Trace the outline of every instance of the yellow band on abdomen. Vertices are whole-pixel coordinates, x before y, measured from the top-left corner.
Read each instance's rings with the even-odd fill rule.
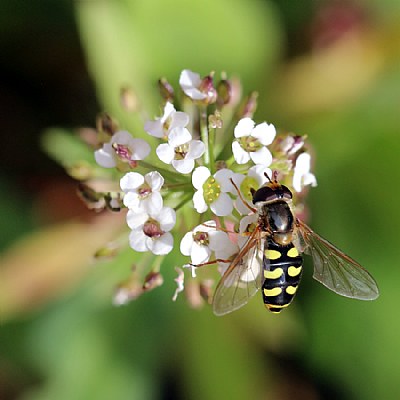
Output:
[[[264,270],[264,277],[267,279],[276,279],[282,276],[283,272],[283,269],[281,268],[276,268],[275,270],[271,271]]]
[[[274,287],[276,288],[268,289],[264,289],[264,295],[267,296],[277,296],[282,293],[282,289],[279,287]]]

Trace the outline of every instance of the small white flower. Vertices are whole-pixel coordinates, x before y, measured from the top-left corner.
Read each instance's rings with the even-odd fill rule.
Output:
[[[310,172],[311,166],[311,158],[310,154],[305,152],[301,154],[297,157],[294,169],[293,182],[293,187],[296,192],[301,192],[304,186],[310,185],[314,187],[318,184],[317,183],[315,175]]]
[[[212,176],[208,168],[203,166],[194,169],[192,176],[192,183],[196,190],[193,199],[195,209],[200,213],[204,213],[209,207],[216,216],[226,216],[232,213],[233,205],[232,200],[228,194],[228,192],[232,192],[233,186],[230,179],[233,175],[232,171],[228,169],[222,169],[218,171]]]
[[[119,161],[128,163],[130,166],[135,167],[137,160],[143,160],[150,152],[150,146],[144,139],[133,138],[129,132],[125,131],[118,131],[111,137],[110,142],[103,144],[103,147],[95,152],[95,159],[98,164],[103,167],[108,168],[116,167]]]
[[[161,144],[157,147],[156,152],[161,161],[167,164],[171,164],[177,171],[184,174],[189,173],[192,171],[195,165],[195,160],[202,156],[205,150],[205,146],[203,142],[199,140],[193,140],[189,131],[185,128],[178,127],[173,129],[168,136],[168,143]]]
[[[250,118],[246,117],[241,119],[236,126],[234,130],[234,135],[236,139],[232,144],[232,149],[235,160],[238,164],[244,164],[251,160],[256,164],[261,164],[268,167],[272,162],[272,155],[266,146],[272,143],[275,137],[276,133],[275,127],[271,124],[264,122],[255,126],[255,122]]]
[[[178,127],[182,128],[186,127],[189,122],[189,115],[183,112],[177,112],[174,107],[172,103],[167,102],[164,107],[163,115],[159,118],[157,118],[153,121],[146,121],[144,125],[144,130],[152,136],[159,138],[167,138],[169,134],[174,128]]]
[[[186,69],[181,72],[179,83],[182,89],[187,96],[194,100],[203,100],[208,96],[200,90],[200,86],[202,82],[202,80],[199,74]]]
[[[196,265],[208,262],[213,251],[216,258],[221,258],[226,259],[235,253],[236,249],[235,245],[230,240],[227,234],[221,230],[217,230],[215,221],[211,220],[199,225],[190,232],[186,233],[181,242],[180,247],[181,252],[183,255],[191,257],[191,263]]]
[[[135,172],[129,172],[122,177],[120,181],[120,187],[125,194],[123,201],[125,206],[135,211],[140,211],[141,209],[148,213],[155,212],[159,212],[163,206],[163,202],[160,190],[164,183],[164,179],[159,172],[155,171],[147,173],[144,177],[140,174]]]
[[[176,301],[178,294],[184,290],[184,274],[183,270],[178,267],[175,267],[175,269],[178,274],[177,278],[174,279],[177,285],[177,287],[173,296],[172,300],[175,301]]]
[[[272,172],[270,168],[264,166],[259,164],[254,166],[249,169],[246,176],[242,174],[235,174],[233,178],[232,178],[234,182],[239,189],[241,194],[240,198],[235,187],[232,193],[237,197],[235,201],[235,208],[242,214],[248,214],[250,210],[243,202],[242,197],[247,201],[247,204],[253,207],[253,202],[252,204],[253,196],[253,190],[257,190],[269,180],[265,175],[266,174],[270,177],[272,176]]]
[[[129,210],[127,214],[127,224],[132,230],[129,236],[130,247],[139,252],[151,251],[154,255],[164,255],[169,253],[173,247],[173,236],[169,231],[174,227],[176,220],[176,215],[174,210],[169,207],[164,207],[158,212],[151,212],[147,213],[143,211],[137,212]]]

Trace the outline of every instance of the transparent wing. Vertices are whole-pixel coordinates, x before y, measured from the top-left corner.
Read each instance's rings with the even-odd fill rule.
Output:
[[[305,246],[305,252],[311,255],[313,259],[314,267],[313,278],[320,282],[329,289],[338,294],[346,297],[364,300],[375,300],[379,295],[379,290],[375,281],[371,275],[361,265],[338,249],[329,242],[318,235],[302,222],[298,221],[300,240]]]
[[[251,297],[260,289],[262,276],[263,249],[264,241],[261,237],[259,230],[255,230],[230,265],[218,284],[213,299],[213,311],[218,316],[226,314],[236,310],[246,304]]]

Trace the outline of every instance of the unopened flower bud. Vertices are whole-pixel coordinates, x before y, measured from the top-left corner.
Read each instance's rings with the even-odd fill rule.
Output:
[[[159,89],[161,95],[164,100],[173,103],[174,97],[174,90],[170,83],[168,82],[166,78],[162,78],[158,81],[158,85]]]
[[[238,112],[238,118],[252,117],[256,111],[257,105],[258,92],[253,91],[255,92],[251,92],[248,96],[246,96],[244,100],[240,106]]]
[[[218,94],[217,101],[217,105],[220,110],[224,105],[226,105],[231,102],[232,94],[232,86],[230,81],[226,79],[223,79],[218,83],[217,88],[217,96]]]
[[[216,102],[217,98],[217,91],[214,86],[213,81],[213,73],[209,73],[211,74],[207,76],[202,79],[199,89],[202,93],[206,95],[205,99],[202,101],[206,104],[212,104]]]

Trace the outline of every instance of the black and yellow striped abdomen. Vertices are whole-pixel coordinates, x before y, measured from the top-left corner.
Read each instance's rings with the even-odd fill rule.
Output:
[[[266,241],[263,264],[264,281],[262,289],[264,304],[271,312],[278,313],[290,304],[297,290],[301,278],[303,258],[302,257],[292,243],[285,246],[279,245],[269,238]]]

